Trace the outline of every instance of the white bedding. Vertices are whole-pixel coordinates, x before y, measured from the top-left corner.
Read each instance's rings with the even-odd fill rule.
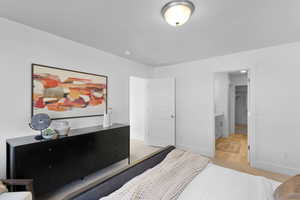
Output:
[[[179,197],[178,200],[273,200],[272,194],[274,190],[278,187],[280,183],[263,177],[250,175],[250,174],[243,173],[211,164],[209,164],[201,173],[194,178]]]

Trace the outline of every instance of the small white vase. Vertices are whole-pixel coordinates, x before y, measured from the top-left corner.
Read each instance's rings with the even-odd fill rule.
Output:
[[[112,120],[112,108],[108,108],[108,113],[109,121],[109,125],[112,126],[113,125]]]
[[[103,117],[103,127],[106,128],[110,126],[110,124],[109,115],[105,113]]]

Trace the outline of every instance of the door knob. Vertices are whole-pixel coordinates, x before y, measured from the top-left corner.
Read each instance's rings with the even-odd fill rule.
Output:
[[[175,118],[175,114],[174,116],[172,113],[171,118]]]

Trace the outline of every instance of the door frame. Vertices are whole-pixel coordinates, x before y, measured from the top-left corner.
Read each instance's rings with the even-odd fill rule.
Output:
[[[247,93],[248,103],[247,101],[248,113],[248,120],[247,118],[248,128],[247,136],[248,138],[248,146],[250,146],[250,148],[248,151],[248,160],[251,167],[254,165],[255,157],[255,111],[254,109],[255,107],[253,91],[254,89],[253,84],[254,76],[253,71],[249,68],[236,68],[238,69],[230,70],[226,70],[214,71],[213,73],[212,86],[213,84],[212,91],[214,95],[215,91],[215,83],[214,78],[216,73],[227,73],[234,72],[242,70],[247,70],[248,80],[247,79],[247,84],[248,88]],[[215,135],[215,103],[213,98],[212,108],[211,111],[212,126],[210,136],[211,134],[211,144],[212,144],[211,148],[212,156],[215,157],[215,153],[216,149],[215,144],[216,140]]]

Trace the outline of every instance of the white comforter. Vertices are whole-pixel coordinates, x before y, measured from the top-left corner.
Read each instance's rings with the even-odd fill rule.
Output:
[[[178,200],[273,200],[272,196],[273,192],[280,183],[263,177],[255,176],[243,173],[225,168],[211,164],[209,164],[201,173],[194,178],[179,197]]]

